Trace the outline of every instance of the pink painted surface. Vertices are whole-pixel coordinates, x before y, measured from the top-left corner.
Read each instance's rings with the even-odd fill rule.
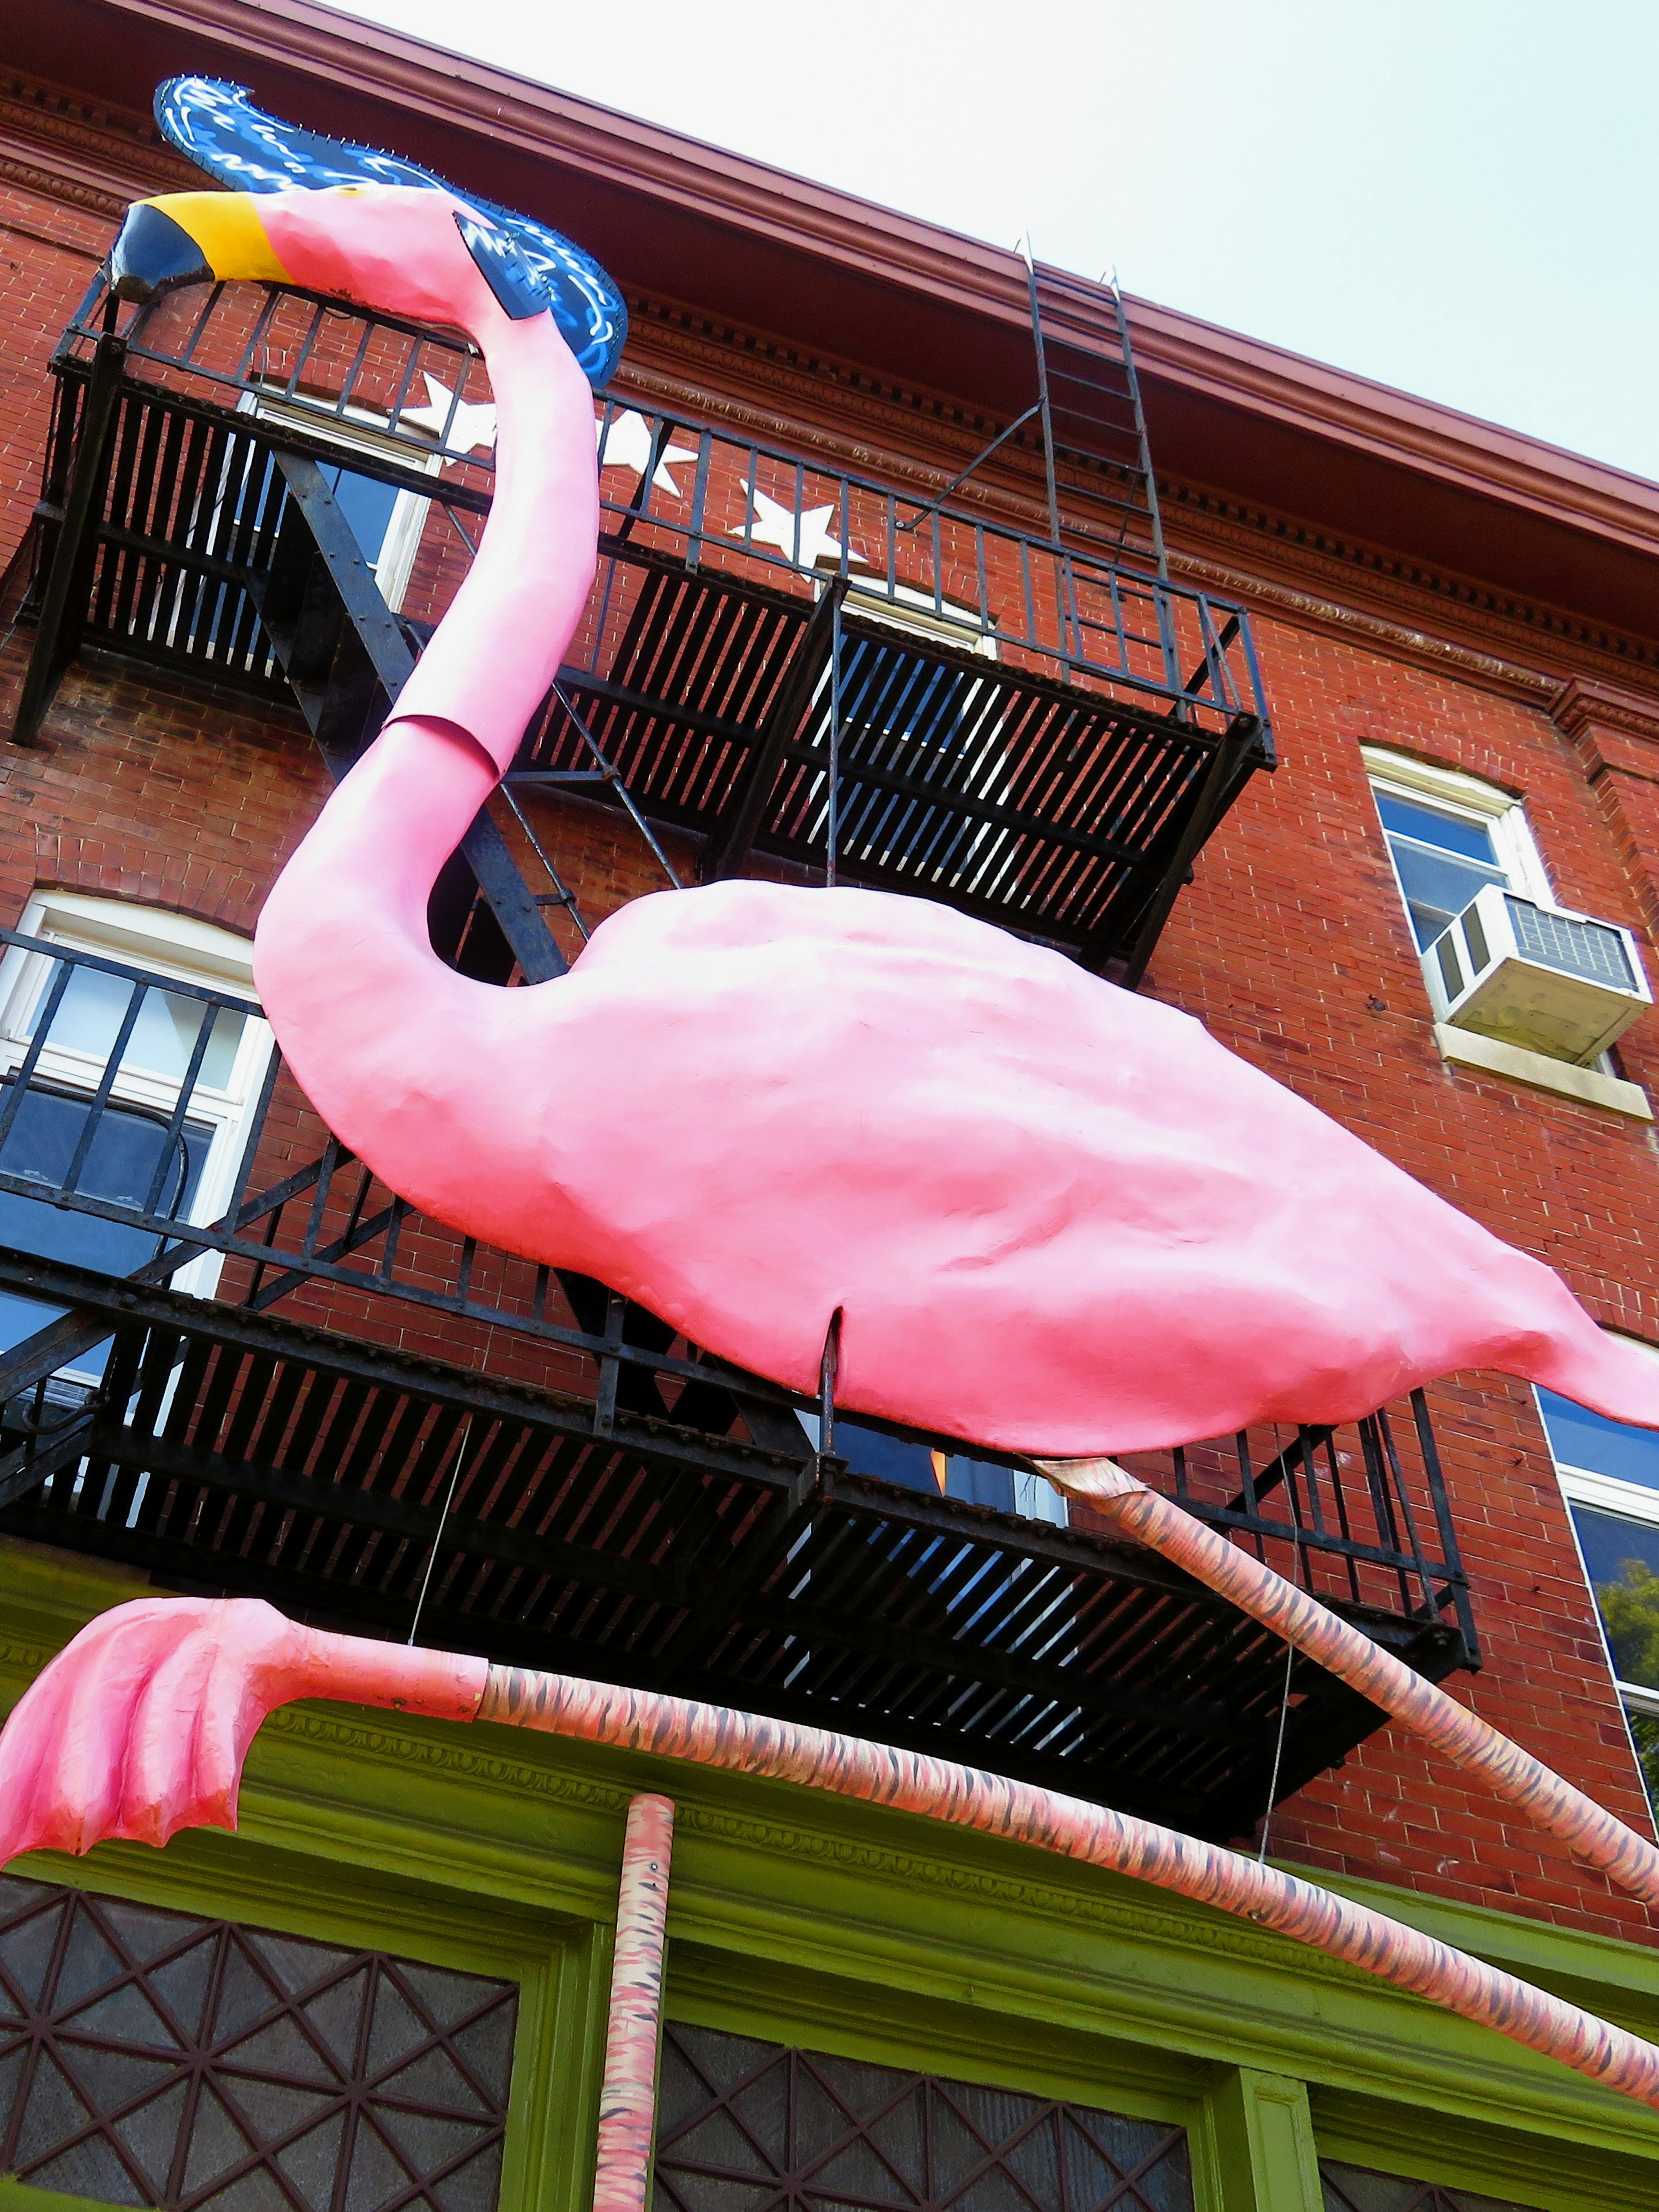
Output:
[[[495,503],[476,565],[376,746],[341,788],[270,897],[257,937],[256,978],[283,1048],[323,1118],[401,1195],[468,1234],[605,1280],[718,1353],[795,1388],[812,1390],[830,1314],[843,1309],[841,1395],[847,1406],[1002,1447],[1065,1456],[1163,1445],[1262,1421],[1340,1422],[1452,1369],[1490,1367],[1528,1376],[1616,1417],[1659,1426],[1659,1368],[1598,1331],[1549,1269],[1504,1245],[1293,1094],[1227,1053],[1189,1018],[1091,977],[1065,959],[920,899],[738,882],[640,900],[604,924],[568,979],[508,994],[458,977],[431,953],[424,919],[429,885],[511,756],[578,621],[593,565],[597,507],[591,394],[550,317],[510,323],[471,264],[441,194],[371,188],[262,198],[257,209],[295,281],[409,315],[463,323],[486,352],[501,427]]]
[[[643,1794],[631,1800],[625,1826],[597,2147],[594,2212],[645,2212],[651,2201],[653,2158],[656,2119],[665,1949],[675,1808],[671,1798]]]
[[[31,1684],[0,1734],[0,1863],[40,1846],[81,1854],[107,1837],[162,1844],[182,1826],[235,1827],[238,1784],[248,1744],[270,1711],[295,1698],[321,1696],[463,1721],[475,1716],[488,1674],[485,1662],[331,1634],[298,1626],[259,1601],[139,1600],[98,1617]]]
[[[42,1844],[82,1852],[106,1835],[161,1843],[184,1825],[234,1826],[241,1759],[264,1713],[293,1696],[325,1694],[457,1719],[478,1718],[789,1781],[1011,1839],[1142,1880],[1276,1929],[1559,2060],[1619,2093],[1659,2107],[1659,2049],[1414,1930],[1255,1861],[1098,1806],[890,1747],[660,1695],[298,1629],[259,1601],[171,1599],[118,1607],[85,1628],[27,1691],[0,1736],[0,1863]]]
[[[1109,1461],[1036,1463],[1060,1491],[1091,1503],[1128,1537],[1160,1553],[1415,1731],[1449,1759],[1468,1771],[1626,1891],[1659,1907],[1659,1849],[1437,1686],[1422,1678],[1312,1597]]]

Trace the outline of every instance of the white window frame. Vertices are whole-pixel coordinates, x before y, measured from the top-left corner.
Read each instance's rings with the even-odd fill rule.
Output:
[[[920,588],[895,582],[890,592],[863,580],[851,584],[843,602],[843,611],[858,618],[879,623],[933,642],[970,652],[992,660],[998,659],[998,640],[994,631],[986,628],[975,611],[948,599],[938,599]]]
[[[298,398],[253,391],[245,394],[239,410],[260,420],[281,424],[340,448],[343,459],[354,453],[380,459],[436,477],[441,471],[442,456],[435,452],[422,459],[404,439],[392,437],[384,428],[384,419],[361,407],[348,407],[343,413]],[[431,502],[427,497],[404,488],[398,488],[379,556],[369,564],[389,611],[398,612],[407,592]]]
[[[1497,865],[1510,877],[1510,888],[1522,896],[1552,908],[1558,902],[1527,817],[1523,800],[1482,780],[1385,748],[1366,745],[1360,751],[1373,792],[1407,801],[1428,799],[1437,810],[1482,826],[1491,836]],[[1403,885],[1400,885],[1402,911],[1408,911]]]
[[[39,890],[30,898],[19,927],[21,934],[139,967],[161,981],[179,981],[257,1001],[252,968],[252,942],[224,927],[117,898],[58,890]],[[198,1082],[191,1095],[189,1119],[212,1132],[195,1194],[181,1221],[199,1224],[216,1220],[230,1200],[246,1139],[247,1120],[258,1098],[276,1041],[264,1018],[246,1018],[227,1081],[222,1088]],[[13,945],[0,958],[0,1070],[9,1075],[27,1055],[34,1018],[55,964],[47,956]],[[39,1079],[90,1093],[102,1079],[107,1061],[98,1054],[47,1041],[35,1066]],[[111,1085],[110,1101],[171,1115],[181,1091],[179,1078],[125,1065]],[[175,1273],[171,1285],[192,1296],[211,1297],[222,1269],[222,1255],[208,1251]]]
[[[1540,1414],[1562,1493],[1570,1507],[1574,1504],[1645,1528],[1659,1528],[1659,1491],[1592,1470],[1577,1468],[1558,1458],[1540,1406]],[[1603,1631],[1603,1648],[1620,1695],[1627,1707],[1659,1716],[1659,1689],[1628,1683],[1619,1677]],[[1638,1351],[1659,1363],[1659,1347],[1621,1332],[1607,1332]],[[1594,1589],[1574,1524],[1574,1540],[1582,1573],[1595,1607]]]

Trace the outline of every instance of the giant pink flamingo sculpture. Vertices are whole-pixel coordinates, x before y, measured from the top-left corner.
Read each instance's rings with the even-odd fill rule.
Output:
[[[283,1046],[319,1111],[392,1188],[441,1219],[514,1251],[603,1277],[714,1349],[794,1388],[811,1388],[830,1313],[844,1311],[840,1393],[851,1407],[1048,1457],[1038,1465],[1413,1726],[1637,1895],[1659,1905],[1659,1851],[1326,1610],[1091,1450],[1156,1445],[1272,1419],[1337,1422],[1455,1365],[1496,1365],[1616,1415],[1659,1427],[1659,1370],[1597,1330],[1551,1272],[1491,1236],[1171,1010],[1114,989],[1059,958],[921,901],[740,883],[639,901],[605,925],[568,979],[505,993],[459,977],[431,952],[424,918],[434,878],[511,759],[580,617],[592,567],[598,507],[589,387],[560,328],[583,328],[568,295],[548,303],[548,263],[520,252],[512,224],[394,161],[288,133],[225,88],[183,80],[174,114],[246,143],[205,163],[263,193],[170,195],[135,207],[112,256],[117,289],[131,295],[210,276],[286,280],[418,319],[460,323],[484,350],[500,410],[497,495],[477,561],[375,745],[338,790],[270,896],[255,946],[258,985]],[[1098,1808],[883,1747],[680,1701],[301,1629],[258,1602],[170,1600],[120,1607],[85,1630],[28,1691],[0,1741],[0,1861],[42,1844],[82,1851],[105,1836],[162,1843],[183,1825],[233,1826],[243,1756],[267,1711],[305,1694],[528,1726],[805,1782],[1115,1867],[1306,1940],[1659,2106],[1659,2051],[1392,1922],[1266,1867]],[[634,2147],[620,2203],[640,2203],[649,2130]]]

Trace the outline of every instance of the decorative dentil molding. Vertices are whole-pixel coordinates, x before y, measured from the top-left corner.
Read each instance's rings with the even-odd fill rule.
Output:
[[[1575,675],[1554,695],[1548,706],[1552,720],[1574,741],[1601,731],[1609,731],[1659,744],[1659,701]],[[1659,778],[1659,759],[1656,756],[1654,774]]]

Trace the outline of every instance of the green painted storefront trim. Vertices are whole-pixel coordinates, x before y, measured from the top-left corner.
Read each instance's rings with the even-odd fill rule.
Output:
[[[161,1851],[107,1844],[81,1863],[42,1854],[28,1871],[136,1898],[519,1979],[524,1988],[501,2212],[579,2212],[591,2191],[591,2148],[623,1814],[634,1790],[665,1788],[680,1805],[670,1927],[669,2012],[688,2021],[1083,2101],[1190,2128],[1202,2212],[1316,2212],[1308,2149],[1565,2212],[1659,2208],[1659,2118],[1486,2033],[1246,1923],[1031,1850],[794,1788],[495,1729],[452,1727],[322,1705],[289,1708],[265,1726],[250,1758],[240,1836],[190,1833]],[[1334,1885],[1638,2026],[1659,2027],[1659,1958],[1638,1947],[1363,1883]],[[0,1546],[0,1694],[9,1700],[83,1619],[143,1587],[131,1578],[23,1546]],[[22,2190],[0,2212],[62,2212],[65,2200]]]

